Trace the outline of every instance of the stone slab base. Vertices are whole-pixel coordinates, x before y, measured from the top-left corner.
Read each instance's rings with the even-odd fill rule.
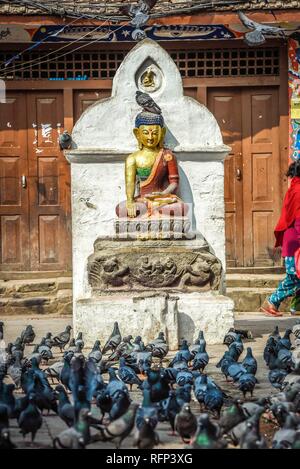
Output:
[[[164,294],[156,295],[103,297],[78,300],[75,305],[73,319],[75,335],[81,330],[85,343],[91,347],[96,339],[100,339],[103,345],[112,331],[114,321],[118,321],[122,336],[130,334],[134,336],[141,335],[145,344],[157,337],[159,331],[164,331],[171,351],[177,349],[181,338],[185,338],[192,343],[196,338],[200,329],[204,331],[205,337],[208,344],[222,343],[225,334],[234,323],[233,306],[233,301],[224,296],[207,293],[193,293],[189,294],[171,295]]]

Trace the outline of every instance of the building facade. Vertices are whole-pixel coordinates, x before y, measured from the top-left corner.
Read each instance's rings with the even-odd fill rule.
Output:
[[[71,242],[72,224],[70,206],[71,194],[69,165],[58,143],[59,135],[65,130],[71,132],[74,124],[87,107],[100,99],[110,96],[113,77],[125,55],[135,44],[133,27],[120,11],[120,3],[83,2],[78,0],[57,2],[45,1],[42,8],[26,0],[0,3],[0,76],[6,85],[6,100],[0,104],[0,231],[0,269],[2,277],[17,272],[28,273],[43,272],[70,273],[72,269],[71,256]],[[224,1],[214,2],[214,8],[200,1],[168,2],[158,1],[144,30],[147,36],[157,41],[170,53],[182,75],[185,93],[207,106],[216,117],[223,133],[224,142],[232,148],[225,165],[226,248],[228,267],[273,267],[280,264],[273,256],[273,230],[287,185],[284,175],[290,158],[300,153],[300,52],[297,30],[300,26],[300,1],[236,1],[233,6]],[[238,14],[240,9],[253,21],[281,28],[283,32],[268,34],[260,45],[248,45],[244,36],[251,30],[243,24]]]

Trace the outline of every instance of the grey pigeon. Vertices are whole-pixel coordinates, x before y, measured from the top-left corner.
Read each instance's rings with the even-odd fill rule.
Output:
[[[114,351],[121,342],[122,339],[121,334],[119,328],[118,322],[116,322],[115,321],[113,330],[109,338],[104,346],[102,351],[103,355],[109,351]]]
[[[72,145],[72,138],[68,131],[66,129],[59,137],[59,141],[60,149],[63,150],[70,149]]]
[[[35,337],[35,333],[33,329],[32,325],[27,325],[29,326],[26,326],[25,330],[22,331],[21,335],[21,339],[22,343],[27,345],[32,343],[34,341]]]
[[[147,93],[139,92],[141,91],[136,91],[136,100],[137,104],[142,107],[143,111],[144,111],[156,114],[161,114],[161,109]]]
[[[159,444],[159,439],[158,435],[155,430],[152,426],[149,417],[146,417],[141,420],[139,427],[135,430],[134,440],[133,444],[140,449],[151,449],[155,446]]]
[[[252,20],[250,18],[240,11],[238,11],[238,15],[243,25],[253,31],[245,33],[245,40],[248,45],[260,45],[264,43],[266,39],[265,35],[266,36],[275,36],[279,35],[282,37],[286,37],[285,32],[283,28],[272,26],[265,25]]]
[[[225,408],[222,413],[219,423],[224,433],[226,433],[240,423],[246,420],[246,416],[243,408],[240,402],[241,401],[235,401],[230,406]]]
[[[88,358],[94,359],[93,360],[97,363],[99,363],[101,361],[102,357],[102,353],[100,349],[100,341],[98,340],[96,340],[93,347],[91,352],[89,353]]]
[[[118,450],[121,446],[122,442],[127,436],[129,436],[134,426],[135,419],[137,408],[140,406],[136,403],[132,402],[129,407],[127,411],[121,416],[106,426],[97,426],[96,428],[100,431],[101,437],[101,441],[114,441]]]
[[[59,347],[61,352],[63,351],[63,350],[70,340],[71,335],[71,331],[72,327],[69,325],[67,325],[65,330],[53,338],[52,342],[52,346],[57,347]]]
[[[279,429],[274,435],[272,442],[272,449],[291,449],[293,445],[296,438],[297,423],[292,416],[288,416],[283,427],[284,428]]]
[[[193,437],[190,444],[187,448],[194,449],[221,449],[226,448],[227,442],[221,438],[221,432],[219,427],[217,423],[212,422],[207,414],[201,414],[198,419],[198,424],[196,432]]]
[[[21,413],[18,420],[18,424],[22,433],[24,437],[29,433],[31,433],[31,439],[33,443],[37,431],[41,428],[42,424],[42,418],[41,413],[36,404],[36,398],[34,393],[30,393],[28,401],[29,400],[27,407]]]
[[[185,439],[190,440],[195,433],[197,428],[197,421],[196,417],[192,412],[189,404],[185,404],[175,418],[175,429],[178,433],[184,442],[186,443]]]
[[[0,433],[0,450],[5,450],[16,449],[17,447],[10,439],[10,434],[9,429],[2,429]]]

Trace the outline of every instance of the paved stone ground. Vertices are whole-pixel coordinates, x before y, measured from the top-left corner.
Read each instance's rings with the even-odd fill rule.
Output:
[[[256,386],[254,393],[253,400],[263,396],[276,394],[276,390],[269,384],[267,376],[268,371],[263,361],[262,352],[268,334],[273,330],[274,326],[278,324],[281,332],[295,324],[297,319],[288,316],[276,319],[263,317],[254,313],[250,314],[237,316],[235,327],[239,329],[247,329],[252,331],[254,339],[245,341],[245,349],[247,345],[252,347],[254,355],[258,361],[258,367],[257,378],[259,382]],[[6,343],[15,339],[26,325],[30,323],[34,326],[37,343],[49,330],[55,334],[63,330],[66,325],[71,323],[71,317],[64,318],[52,316],[42,317],[28,317],[20,316],[2,317],[5,325],[5,339]],[[32,447],[28,436],[24,441],[20,434],[16,421],[11,420],[11,439],[21,448],[48,448],[52,446],[52,438],[67,427],[54,413],[44,418],[43,426],[37,434],[35,442]],[[222,345],[208,345],[207,350],[210,357],[210,361],[206,371],[222,388],[231,397],[238,397],[242,399],[242,395],[231,383],[227,383],[222,375],[215,365],[225,351],[226,347]],[[157,428],[161,443],[158,448],[185,448],[178,436],[169,436],[170,426],[165,423],[159,423]],[[88,448],[102,448],[113,449],[114,445],[110,443],[103,443],[99,442],[88,446]],[[130,393],[133,400],[141,401],[141,392],[135,389]],[[132,448],[132,435],[123,442],[123,448]],[[194,400],[191,407],[196,414],[200,413],[199,404]],[[263,427],[269,437],[275,429],[267,425]],[[92,410],[96,417],[100,414],[98,410],[94,405]],[[57,353],[54,359],[59,359],[62,355]],[[31,346],[26,350],[31,353]]]

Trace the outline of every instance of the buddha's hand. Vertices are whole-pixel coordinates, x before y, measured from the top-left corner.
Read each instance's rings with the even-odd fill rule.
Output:
[[[135,202],[131,201],[127,201],[126,205],[127,209],[128,216],[133,218],[136,217],[136,206]]]

